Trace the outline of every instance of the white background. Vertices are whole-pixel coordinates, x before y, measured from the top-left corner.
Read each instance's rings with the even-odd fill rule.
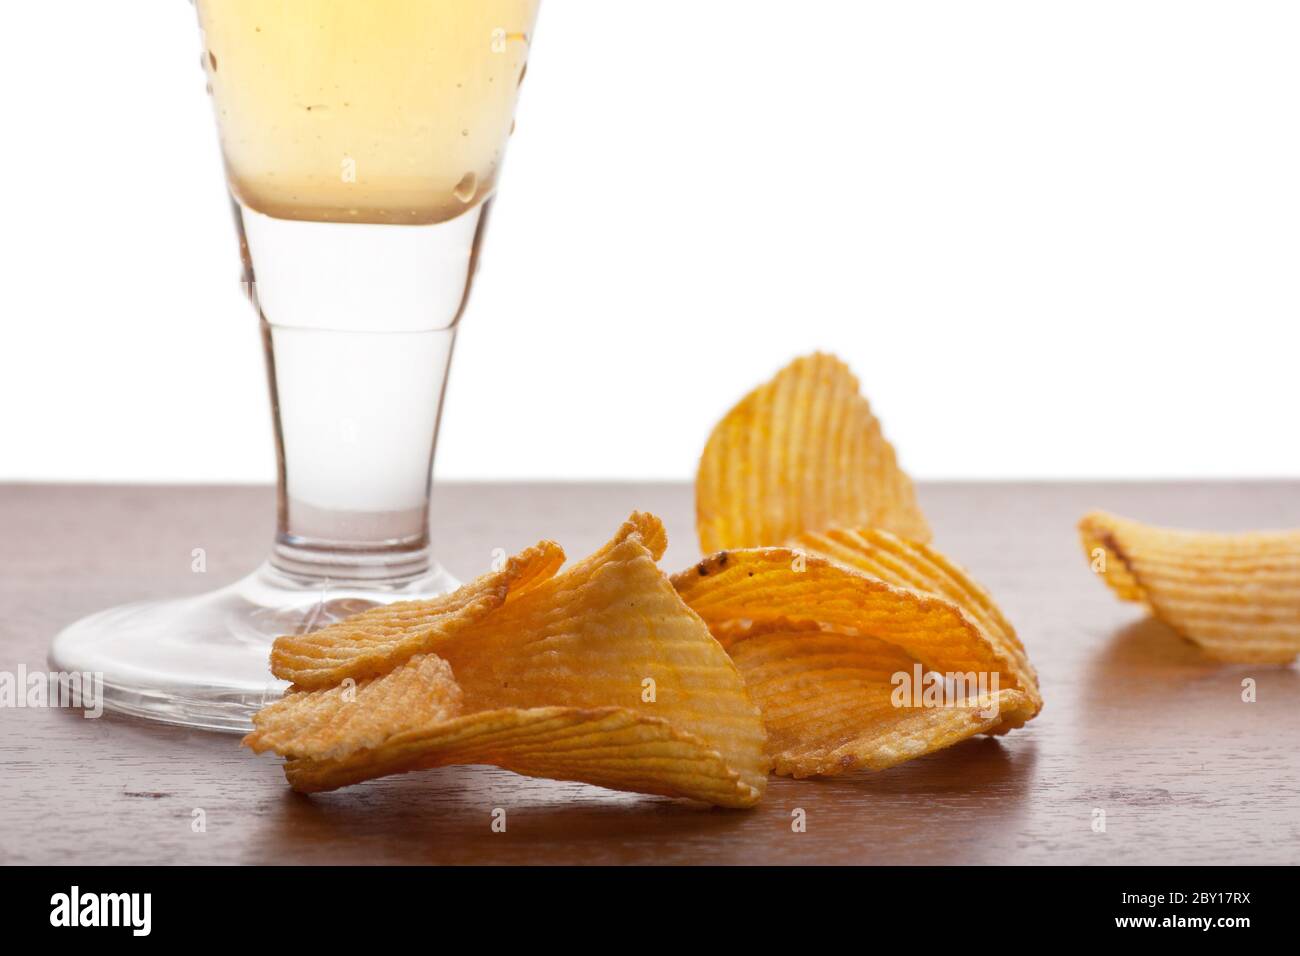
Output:
[[[797,353],[834,349],[854,366],[908,469],[919,478],[1300,475],[1300,3],[1126,0],[896,2],[713,0],[546,0],[482,270],[457,348],[437,469],[439,477],[688,478],[712,423],[734,400]],[[191,6],[181,0],[10,4],[0,36],[4,203],[0,375],[0,479],[271,481],[273,454],[257,323],[238,289],[238,266]]]

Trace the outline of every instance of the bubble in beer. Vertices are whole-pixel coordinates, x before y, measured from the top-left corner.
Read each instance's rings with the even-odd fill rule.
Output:
[[[477,175],[472,171],[465,174],[454,188],[453,193],[457,199],[466,204],[472,201],[476,194],[477,190]]]

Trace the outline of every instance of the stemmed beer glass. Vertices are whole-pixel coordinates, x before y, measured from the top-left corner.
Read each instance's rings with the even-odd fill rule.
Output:
[[[429,513],[432,467],[443,395],[458,320],[465,308],[525,69],[540,0],[196,0],[203,41],[202,60],[217,117],[249,298],[258,312],[268,372],[278,466],[278,527],[267,563],[234,585],[193,598],[125,605],[81,619],[56,636],[49,657],[55,670],[102,673],[106,708],[158,720],[213,729],[242,731],[252,712],[284,690],[268,671],[269,644],[275,636],[316,628],[376,603],[437,595],[458,585],[432,558]]]

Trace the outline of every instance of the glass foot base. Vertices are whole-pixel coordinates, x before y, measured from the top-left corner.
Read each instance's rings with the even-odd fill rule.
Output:
[[[239,733],[251,730],[251,714],[281,696],[288,684],[269,674],[270,645],[276,636],[311,631],[375,605],[433,597],[453,590],[460,584],[439,566],[399,588],[381,589],[326,583],[304,584],[266,565],[229,587],[190,598],[132,603],[99,612],[74,623],[55,636],[48,656],[52,671],[102,674],[104,709],[147,719],[202,729]]]

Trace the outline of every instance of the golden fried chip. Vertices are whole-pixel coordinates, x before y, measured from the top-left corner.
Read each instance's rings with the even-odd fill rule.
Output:
[[[345,757],[357,752],[380,747],[392,738],[415,733],[429,726],[442,724],[460,715],[463,708],[463,694],[452,673],[450,665],[434,655],[417,655],[387,674],[357,682],[346,682],[326,690],[292,692],[253,715],[254,731],[246,736],[243,742],[257,753],[271,750],[291,758],[303,758],[320,761]]]
[[[413,658],[387,677],[358,688],[353,706],[370,709],[370,716],[343,723],[335,714],[334,690],[312,692],[322,702],[288,704],[308,715],[304,740],[280,734],[278,715],[248,738],[250,745],[269,747],[290,758],[285,771],[296,790],[330,789],[385,774],[457,763],[490,763],[526,774],[583,781],[618,789],[694,798],[725,806],[752,806],[762,797],[769,765],[762,722],[735,665],[655,564],[667,543],[661,522],[651,515],[634,514],[609,544],[566,571],[535,586],[463,628],[441,631],[428,642],[427,651],[449,664],[462,695],[460,715],[447,720],[448,694],[430,695],[430,704],[402,709],[388,701],[428,678],[408,675],[406,670],[429,668],[428,658]],[[340,731],[332,738],[320,730],[323,720]]]
[[[948,600],[894,585],[821,557],[789,548],[762,548],[720,552],[671,578],[685,602],[716,631],[732,628],[743,622],[758,624],[787,619],[815,622],[827,628],[870,635],[898,647],[928,667],[938,670],[999,672],[1007,686],[1020,688],[1017,670],[1004,650],[998,649],[968,616]]]
[[[401,602],[372,608],[309,634],[282,636],[274,641],[270,664],[273,674],[304,690],[330,687],[346,678],[360,679],[383,674],[412,656],[429,650],[438,637],[463,630],[553,576],[564,562],[564,551],[554,542],[544,541],[510,558],[502,569],[485,574],[449,594],[429,600]]]
[[[977,674],[953,675],[944,695],[927,707],[921,703],[926,679],[944,677],[925,670],[899,647],[868,636],[823,630],[813,622],[775,621],[728,635],[726,643],[762,713],[777,774],[791,776],[832,775],[856,769],[881,770],[1012,723],[1022,723],[1034,714],[1035,704],[1024,691],[994,687],[992,674],[981,684]]]
[[[1016,679],[1016,686],[1024,691],[1034,705],[1033,713],[1037,713],[1042,704],[1036,674],[1014,629],[985,589],[971,578],[966,571],[928,544],[906,541],[888,532],[875,529],[834,529],[821,533],[811,533],[797,537],[791,544],[808,553],[847,565],[891,584],[948,600],[973,621],[990,645],[1006,660]]]
[[[1078,527],[1083,545],[1092,563],[1094,572],[1102,575],[1105,582],[1122,601],[1145,603],[1145,594],[1125,563],[1104,540],[1109,534],[1107,526],[1113,517],[1103,512],[1094,512],[1082,518]]]
[[[1122,599],[1145,603],[1154,615],[1218,660],[1248,663],[1288,663],[1300,653],[1300,531],[1263,532],[1228,534],[1158,528],[1103,512],[1093,512],[1079,523],[1081,539],[1093,567]]]
[[[701,458],[696,481],[697,528],[702,551],[783,544],[797,534],[834,527],[879,527],[918,541],[929,540],[930,529],[915,500],[913,483],[897,464],[895,454],[848,367],[831,355],[816,354],[797,359],[766,383],[745,396],[714,428]]]
[[[1017,690],[1025,697],[1004,710],[1001,719],[986,725],[990,732],[1001,733],[1023,725],[1041,706],[1034,673],[1009,646],[998,644],[962,607],[943,597],[892,584],[816,554],[789,548],[765,548],[720,552],[671,578],[684,600],[700,615],[731,654],[747,631],[756,633],[795,624],[815,626],[822,630],[874,639],[897,648],[911,662],[919,662],[926,671],[982,676],[989,687],[996,673],[999,689]]]
[[[390,737],[382,747],[360,751],[341,759],[318,761],[292,758],[284,767],[290,784],[302,793],[329,790],[386,775],[455,764],[493,764],[525,775],[589,783],[613,789],[693,799],[721,806],[741,808],[755,805],[764,791],[746,783],[709,742],[674,729],[668,721],[621,707],[586,709],[557,706],[522,709],[511,708],[483,711]]]

